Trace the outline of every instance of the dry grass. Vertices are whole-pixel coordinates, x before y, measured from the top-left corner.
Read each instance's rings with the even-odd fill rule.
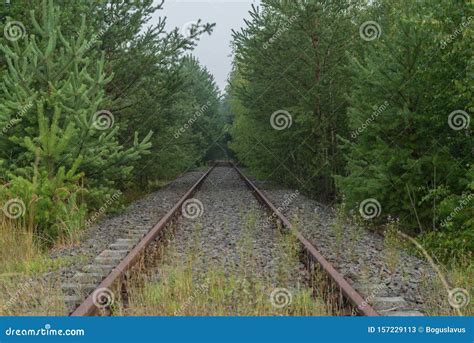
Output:
[[[213,267],[204,275],[200,281],[196,281],[191,269],[184,267],[180,268],[168,267],[162,271],[162,279],[157,282],[146,282],[142,287],[130,289],[128,308],[119,305],[114,313],[120,315],[180,316],[226,316],[230,315],[247,316],[282,315],[304,316],[327,315],[323,303],[312,298],[310,289],[305,288],[291,291],[291,303],[280,308],[273,305],[271,299],[271,292],[275,290],[256,278],[243,277],[239,275],[227,275],[220,267]]]
[[[0,274],[15,273],[25,271],[29,262],[42,258],[42,252],[34,241],[33,231],[31,228],[25,227],[19,222],[11,221],[0,215],[0,259],[2,262],[0,265]]]
[[[64,315],[66,311],[62,297],[59,281],[49,281],[38,278],[30,278],[24,275],[11,275],[0,278],[0,316],[45,316]]]
[[[34,233],[32,229],[21,225],[21,222],[4,220],[0,222],[0,277],[15,274],[35,275],[41,273],[54,271],[60,268],[68,265],[77,259],[81,259],[86,257],[80,255],[69,258],[68,257],[53,259],[49,257],[48,252],[41,248],[39,243],[34,238]],[[58,242],[55,247],[61,246],[64,243]]]
[[[399,237],[397,233],[398,232],[394,222],[389,222],[386,227],[384,234],[384,246],[383,250],[384,254],[384,262],[388,269],[392,274],[396,272],[397,267],[401,265],[400,261],[402,256],[401,255],[402,245]]]
[[[440,267],[441,271],[450,284],[452,289],[460,288],[467,291],[469,303],[459,308],[460,313],[465,316],[474,316],[474,264],[472,260],[465,259],[449,265]],[[434,277],[424,281],[422,285],[428,307],[427,315],[444,316],[460,315],[449,303],[448,298],[449,300],[448,292],[439,278]],[[461,297],[457,300],[463,300]]]
[[[328,315],[328,311],[322,299],[312,297],[313,290],[305,285],[296,286],[292,279],[295,275],[284,266],[295,266],[298,256],[294,235],[278,235],[278,243],[281,253],[276,279],[279,287],[286,289],[271,296],[276,289],[272,282],[258,275],[255,268],[256,262],[254,254],[253,244],[257,228],[255,213],[249,213],[244,216],[244,222],[241,229],[241,235],[235,245],[240,257],[240,265],[232,267],[215,264],[208,264],[205,272],[196,272],[195,257],[199,255],[199,246],[188,246],[187,261],[177,259],[172,247],[168,247],[154,275],[147,277],[136,275],[129,284],[127,304],[118,300],[112,313],[119,315],[184,316],[272,316],[276,315],[309,316]],[[199,242],[198,238],[202,229],[197,225],[195,229],[196,238],[193,242]],[[225,224],[223,230],[228,230]]]
[[[72,260],[67,258],[59,259],[52,259],[42,250],[34,239],[33,230],[28,228],[20,221],[12,221],[2,217],[0,223],[0,315],[60,315],[65,313],[64,305],[61,299],[59,281],[43,278],[42,273],[50,272],[69,264]]]

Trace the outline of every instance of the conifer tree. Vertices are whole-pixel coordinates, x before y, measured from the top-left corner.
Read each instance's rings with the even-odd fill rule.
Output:
[[[380,220],[389,216],[399,218],[407,230],[435,237],[429,244],[440,257],[470,250],[474,252],[472,222],[467,206],[447,225],[440,225],[459,204],[459,200],[472,193],[472,167],[469,162],[472,146],[468,121],[472,108],[472,56],[467,55],[472,42],[467,39],[472,32],[467,23],[472,5],[459,3],[420,1],[401,1],[396,4],[386,1],[378,1],[367,15],[378,20],[382,33],[378,39],[367,43],[361,56],[354,59],[351,67],[353,74],[353,88],[349,100],[350,106],[348,113],[351,137],[341,138],[346,149],[348,175],[339,177],[339,185],[351,207],[356,208],[366,198],[376,198],[382,206]],[[452,41],[452,34],[459,32]]]
[[[1,45],[8,67],[1,84],[6,99],[0,105],[0,124],[4,129],[0,138],[0,158],[2,162],[2,177],[17,184],[25,184],[23,178],[30,181],[37,189],[16,190],[17,194],[24,194],[27,203],[31,203],[36,191],[44,188],[44,183],[52,183],[38,199],[49,204],[52,210],[58,190],[53,186],[58,179],[62,179],[61,186],[69,190],[70,198],[60,200],[76,202],[76,193],[83,187],[87,189],[85,196],[91,206],[102,203],[105,197],[113,192],[117,182],[129,176],[132,170],[131,164],[150,149],[151,132],[140,142],[136,133],[130,149],[124,149],[118,141],[119,122],[115,121],[114,115],[103,106],[105,94],[104,90],[112,75],[106,76],[104,55],[99,60],[87,54],[91,37],[87,36],[86,17],[82,15],[77,35],[68,37],[62,34],[59,8],[54,6],[52,0],[43,0],[40,13],[31,12],[31,22],[35,30],[8,45]],[[47,218],[38,224],[41,230],[49,230],[63,220],[48,214]],[[78,175],[83,177],[79,187]],[[54,230],[56,234],[61,230]]]
[[[346,53],[355,47],[358,41],[352,38],[356,33],[352,19],[355,9],[351,1],[321,1],[303,2],[264,0],[260,9],[254,7],[246,27],[234,33],[235,59],[236,68],[231,84],[230,92],[237,100],[233,102],[237,116],[234,131],[235,140],[231,145],[239,157],[259,174],[310,192],[321,199],[330,200],[336,195],[332,175],[343,169],[343,160],[336,143],[336,134],[345,135],[346,125],[345,111],[346,105],[345,94],[351,86],[345,76],[344,63],[347,59]],[[283,124],[280,128],[277,122],[271,119],[280,117]]]

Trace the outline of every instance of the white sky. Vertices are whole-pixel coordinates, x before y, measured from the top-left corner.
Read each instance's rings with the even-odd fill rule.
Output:
[[[211,36],[207,35],[203,36],[199,42],[193,53],[200,61],[214,76],[219,88],[223,91],[226,84],[228,75],[231,69],[232,56],[231,55],[232,51],[230,46],[232,29],[238,29],[244,25],[243,19],[249,17],[248,12],[251,8],[252,3],[258,4],[260,0],[165,0],[162,11],[157,11],[150,24],[156,23],[159,16],[167,16],[167,29],[171,29],[175,27],[181,28],[190,22],[200,19],[204,22],[217,23]]]

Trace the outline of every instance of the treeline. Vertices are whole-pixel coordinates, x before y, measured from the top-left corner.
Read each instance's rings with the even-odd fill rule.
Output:
[[[179,172],[198,164],[210,153],[206,148],[217,138],[212,135],[218,129],[219,91],[211,75],[189,54],[203,34],[210,34],[214,26],[198,20],[185,31],[178,28],[166,31],[166,18],[161,17],[155,25],[149,24],[153,14],[158,16],[163,4],[154,5],[152,0],[128,1],[106,0],[46,0],[38,1],[18,0],[0,8],[2,19],[0,45],[0,203],[4,209],[0,213],[3,219],[32,228],[40,239],[50,242],[75,235],[84,225],[89,215],[107,204],[108,208],[117,207],[123,199],[122,190],[147,187],[151,181],[173,177]],[[188,123],[193,118],[200,121]]]
[[[289,1],[263,0],[260,7],[251,9],[251,18],[242,30],[234,33],[235,62],[226,98],[234,117],[231,147],[241,162],[249,166],[256,174],[294,187],[326,202],[341,202],[372,224],[379,225],[389,220],[399,220],[401,229],[420,236],[426,246],[441,259],[474,252],[474,240],[472,197],[474,169],[472,163],[472,140],[469,122],[473,108],[474,70],[473,3],[465,1],[348,1]]]

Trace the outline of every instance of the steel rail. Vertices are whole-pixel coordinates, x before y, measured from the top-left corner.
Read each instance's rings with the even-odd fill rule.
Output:
[[[289,221],[271,202],[242,172],[232,161],[216,161],[200,178],[158,222],[105,278],[96,288],[111,288],[117,281],[121,280],[125,273],[135,264],[146,249],[157,237],[166,226],[181,209],[182,204],[196,192],[214,168],[218,165],[229,165],[234,168],[241,178],[250,189],[256,198],[260,201],[276,215],[284,227],[294,233],[297,238],[310,258],[318,263],[339,288],[348,300],[356,307],[358,314],[366,316],[377,316],[379,315],[371,306],[366,303],[362,297],[326,259],[321,254],[309,241],[305,239],[301,233],[294,229]],[[94,303],[94,299],[93,292],[69,315],[74,316],[91,316],[99,313],[99,309]]]
[[[97,287],[96,289],[103,288],[110,288],[119,280],[123,277],[124,273],[128,270],[137,262],[144,251],[156,238],[166,226],[181,209],[182,204],[196,192],[203,182],[214,168],[216,166],[212,165],[207,171],[181,198],[158,222],[137,244],[125,257],[105,278]],[[69,315],[74,316],[91,316],[96,314],[99,312],[99,308],[94,304],[93,292]]]
[[[366,316],[379,316],[380,314],[371,307],[364,299],[344,278],[322,255],[300,232],[295,229],[289,221],[272,203],[265,195],[265,194],[256,187],[254,183],[247,178],[243,173],[234,163],[230,162],[231,166],[236,170],[258,200],[271,210],[278,218],[284,227],[295,234],[296,237],[310,258],[318,263],[324,270],[345,296],[355,307],[358,313],[358,314]]]

